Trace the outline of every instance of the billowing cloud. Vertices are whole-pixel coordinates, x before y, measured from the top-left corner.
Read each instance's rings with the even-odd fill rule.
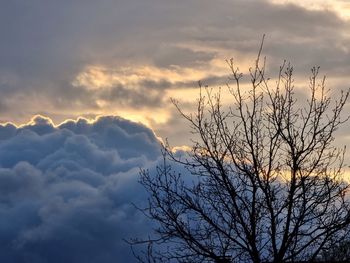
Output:
[[[37,116],[28,124],[18,127],[10,123],[0,126],[0,262],[133,262],[129,247],[124,243],[123,238],[140,237],[149,231],[149,222],[131,205],[132,201],[140,205],[147,199],[142,187],[137,183],[139,167],[153,167],[160,155],[159,142],[151,130],[142,125],[115,117],[102,117],[92,122],[82,119],[66,122],[55,127],[49,118]]]

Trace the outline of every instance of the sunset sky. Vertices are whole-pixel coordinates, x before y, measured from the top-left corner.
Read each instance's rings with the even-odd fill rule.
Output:
[[[349,87],[349,71],[350,3],[346,1],[315,1],[234,1],[230,0],[208,1],[187,1],[141,0],[121,1],[104,0],[98,1],[16,1],[3,1],[0,13],[0,32],[2,36],[0,46],[0,86],[2,94],[0,101],[0,120],[22,124],[28,122],[35,113],[45,115],[58,124],[68,118],[86,117],[93,118],[98,115],[117,115],[146,124],[162,137],[173,138],[175,144],[182,144],[179,134],[182,123],[169,101],[170,96],[188,102],[193,101],[197,94],[197,80],[212,86],[225,84],[229,73],[224,60],[233,57],[242,69],[249,68],[256,54],[262,35],[266,33],[265,51],[271,71],[275,73],[284,58],[292,62],[299,76],[307,74],[313,65],[321,65],[321,72],[329,77],[329,87],[336,89]],[[295,76],[306,84],[308,78]]]
[[[0,233],[0,262],[133,262],[130,253],[122,238],[148,232],[149,224],[128,204],[146,199],[136,183],[139,167],[154,167],[159,157],[158,138],[168,138],[172,145],[181,146],[190,144],[188,124],[180,117],[169,98],[177,98],[185,111],[192,111],[198,92],[198,80],[212,87],[225,86],[229,73],[225,60],[233,57],[244,73],[254,61],[263,35],[266,34],[263,53],[267,60],[267,68],[274,78],[284,58],[294,65],[297,90],[307,87],[310,68],[316,65],[321,66],[321,75],[327,75],[327,85],[336,97],[339,91],[350,87],[350,1],[346,0],[172,0],[29,0],[0,0],[0,122],[7,123],[0,126]],[[337,133],[337,144],[349,145],[350,123]],[[345,114],[350,114],[350,105],[346,105]]]

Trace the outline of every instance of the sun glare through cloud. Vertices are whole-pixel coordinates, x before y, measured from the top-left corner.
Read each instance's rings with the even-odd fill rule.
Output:
[[[335,12],[345,19],[350,19],[350,2],[346,0],[316,0],[302,1],[296,0],[298,1],[282,0],[271,0],[272,3],[277,4],[295,4],[307,9],[312,10],[330,11]]]

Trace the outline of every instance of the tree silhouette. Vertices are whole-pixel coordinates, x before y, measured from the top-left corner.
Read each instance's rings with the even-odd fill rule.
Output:
[[[347,240],[341,241],[336,244],[331,248],[327,251],[323,251],[325,252],[321,255],[321,259],[326,262],[349,262],[350,260],[350,242],[347,238]]]
[[[293,78],[293,67],[284,62],[280,68],[275,83],[265,76],[265,58],[261,59],[262,44],[256,60],[249,72],[249,82],[244,82],[244,77],[232,60],[226,61],[231,71],[230,79],[233,83],[226,85],[233,100],[229,108],[222,104],[222,93],[201,85],[196,113],[186,114],[175,100],[174,102],[180,113],[189,122],[196,139],[186,156],[178,157],[169,146],[164,146],[164,164],[158,167],[155,175],[142,169],[140,182],[149,193],[148,207],[141,211],[158,224],[154,237],[144,241],[133,240],[131,244],[148,243],[148,250],[136,257],[142,262],[288,262],[317,260],[320,255],[340,242],[348,234],[350,219],[348,194],[350,185],[343,180],[344,157],[345,149],[334,146],[334,132],[348,119],[340,116],[349,95],[349,91],[343,92],[334,100],[325,85],[325,78],[318,78],[319,67],[312,67],[307,98],[298,100]],[[188,173],[179,174],[171,168],[175,165],[184,167]]]

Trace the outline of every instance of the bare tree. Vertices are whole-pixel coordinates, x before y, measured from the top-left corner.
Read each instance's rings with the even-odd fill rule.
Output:
[[[327,251],[324,251],[320,257],[324,262],[350,262],[350,242],[348,239],[340,242],[339,242],[334,246]]]
[[[312,67],[308,95],[305,101],[297,98],[293,77],[293,68],[285,62],[279,69],[277,81],[272,83],[265,75],[265,59],[261,59],[261,46],[255,64],[249,71],[249,90],[242,84],[245,76],[236,68],[232,59],[227,62],[230,69],[232,83],[226,86],[233,99],[229,108],[224,106],[221,99],[223,93],[201,86],[196,113],[187,114],[174,102],[180,113],[190,124],[196,139],[186,157],[178,158],[167,145],[164,149],[164,164],[158,167],[155,175],[146,170],[141,171],[141,183],[150,194],[148,206],[143,212],[158,224],[154,238],[146,241],[149,246],[145,257],[138,255],[139,261],[156,262],[279,262],[314,261],[325,251],[341,241],[348,234],[350,219],[348,194],[349,184],[342,179],[343,173],[345,148],[334,147],[334,132],[348,119],[340,116],[350,92],[341,92],[338,98],[333,100],[323,78],[318,78],[319,68]],[[171,168],[181,164],[188,172],[180,174]],[[133,245],[139,242],[134,240]]]

